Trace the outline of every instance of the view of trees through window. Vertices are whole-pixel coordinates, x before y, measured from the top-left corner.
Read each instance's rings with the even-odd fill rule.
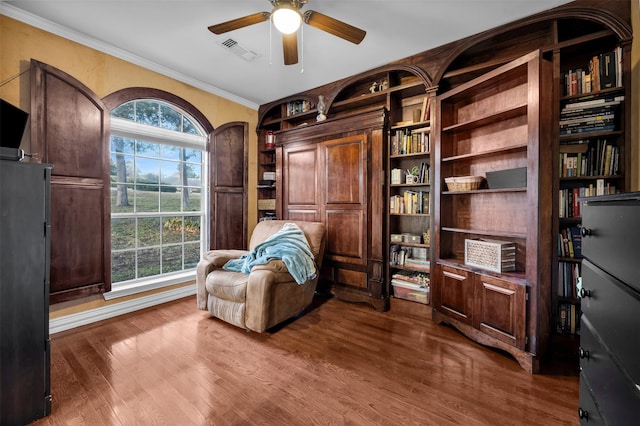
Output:
[[[202,181],[204,172],[203,151],[205,137],[200,129],[188,116],[168,104],[154,100],[134,100],[121,105],[111,112],[112,122],[122,119],[138,124],[124,132],[112,123],[110,148],[112,278],[114,284],[122,282],[193,269],[199,260],[204,230],[204,206]],[[157,133],[156,128],[165,130]],[[200,140],[200,146],[193,142]]]

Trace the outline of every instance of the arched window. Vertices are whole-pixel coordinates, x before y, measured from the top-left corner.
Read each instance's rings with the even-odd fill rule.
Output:
[[[137,99],[120,104],[111,110],[110,166],[111,218],[111,248],[113,289],[131,284],[165,281],[178,274],[194,270],[206,241],[207,174],[205,149],[207,138],[205,131],[192,116],[175,106],[157,99]]]

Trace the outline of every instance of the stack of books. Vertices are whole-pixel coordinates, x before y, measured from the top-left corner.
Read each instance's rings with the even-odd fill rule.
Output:
[[[598,131],[614,130],[615,126],[616,114],[620,103],[624,100],[624,96],[620,96],[591,98],[580,98],[573,102],[567,103],[562,109],[560,115],[560,135],[565,135]]]

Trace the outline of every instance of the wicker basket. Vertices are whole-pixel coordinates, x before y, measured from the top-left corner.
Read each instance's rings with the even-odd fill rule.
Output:
[[[453,177],[445,178],[445,182],[449,191],[455,192],[456,191],[462,191],[475,190],[479,189],[485,177],[479,176],[462,176],[460,177]]]

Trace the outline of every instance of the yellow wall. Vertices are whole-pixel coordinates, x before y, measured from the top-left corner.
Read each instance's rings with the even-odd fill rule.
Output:
[[[3,85],[0,89],[0,97],[26,111],[30,111],[30,86],[29,63],[32,58],[58,68],[76,78],[102,98],[120,89],[131,87],[150,87],[170,92],[190,102],[204,114],[215,128],[232,121],[249,122],[249,182],[256,182],[257,137],[255,131],[257,124],[257,111],[138,66],[7,17],[0,14],[0,81]],[[80,301],[51,307],[51,318],[95,308],[125,300],[119,298],[106,303],[101,297],[92,297]],[[257,220],[255,185],[249,184],[249,207],[248,224],[255,224]],[[22,145],[26,152],[30,151],[30,141],[28,131]],[[145,296],[151,293],[144,293],[139,296]]]
[[[632,87],[633,93],[631,110],[632,120],[631,125],[632,129],[631,140],[631,161],[632,165],[631,178],[631,190],[640,191],[640,91],[639,93],[640,86],[640,0],[631,2],[632,27],[634,34],[632,46]]]

